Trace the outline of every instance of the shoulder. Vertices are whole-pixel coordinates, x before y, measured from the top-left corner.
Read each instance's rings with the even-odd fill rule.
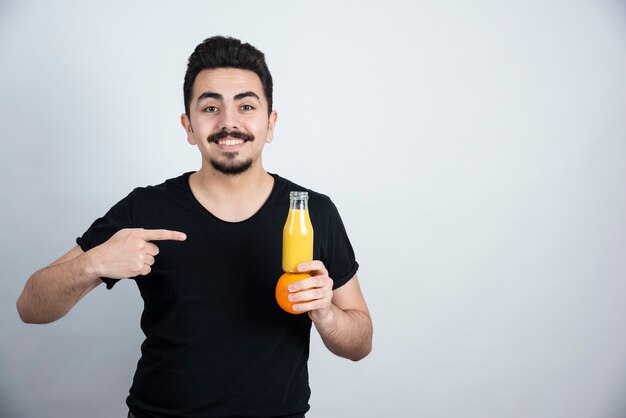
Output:
[[[276,184],[277,189],[282,192],[286,192],[287,196],[290,191],[304,191],[308,192],[309,200],[311,202],[318,202],[325,205],[332,204],[331,198],[328,196],[322,193],[302,185],[296,183],[277,174],[270,174],[275,178]]]
[[[275,174],[272,174],[276,182],[276,187],[281,196],[284,196],[287,201],[289,200],[289,192],[294,191],[304,191],[308,192],[309,200],[309,210],[313,213],[329,215],[337,213],[337,210],[331,198],[327,195],[320,192],[299,184]]]
[[[187,172],[179,176],[168,179],[159,184],[143,186],[135,188],[129,195],[130,199],[147,200],[157,200],[171,196],[183,194],[188,188],[188,181],[189,177],[192,172]]]

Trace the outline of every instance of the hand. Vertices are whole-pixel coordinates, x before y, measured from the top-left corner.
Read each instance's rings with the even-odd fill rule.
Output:
[[[184,233],[171,230],[159,229],[148,230],[144,229],[122,229],[115,233],[109,240],[87,252],[90,256],[98,276],[119,279],[127,278],[149,274],[155,261],[155,257],[159,252],[159,247],[148,241],[169,240],[185,241],[186,237]]]
[[[322,262],[318,260],[302,263],[298,265],[299,272],[308,272],[313,276],[293,283],[288,286],[288,290],[293,293],[289,295],[289,301],[298,303],[293,305],[294,310],[302,312],[307,312],[313,322],[321,321],[327,318],[331,312],[333,292],[333,280],[328,276],[328,272]]]

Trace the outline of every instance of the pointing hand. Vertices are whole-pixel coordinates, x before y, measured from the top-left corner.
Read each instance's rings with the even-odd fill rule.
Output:
[[[122,229],[115,233],[109,240],[87,252],[91,255],[93,267],[99,276],[117,279],[127,278],[149,274],[155,261],[155,257],[159,252],[159,248],[152,241],[169,240],[182,241],[186,240],[186,235],[181,232],[162,229]]]

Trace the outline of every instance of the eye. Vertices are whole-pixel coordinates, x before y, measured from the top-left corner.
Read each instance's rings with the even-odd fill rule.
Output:
[[[210,113],[214,113],[218,111],[218,108],[215,106],[209,106],[205,108],[204,107],[204,112]]]
[[[254,107],[248,104],[246,104],[241,106],[241,110],[245,111],[249,111],[254,110]]]

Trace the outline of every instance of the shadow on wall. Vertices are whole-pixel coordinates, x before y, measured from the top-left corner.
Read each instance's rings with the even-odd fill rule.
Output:
[[[622,372],[622,379],[620,383],[615,386],[620,390],[615,390],[610,398],[606,409],[606,413],[605,413],[600,416],[607,418],[621,418],[626,417],[626,398],[624,395],[626,392],[626,367]]]
[[[23,410],[20,409],[17,404],[13,401],[14,397],[11,396],[11,392],[8,387],[9,386],[8,377],[9,376],[4,370],[0,362],[0,415],[4,418],[20,418],[27,417]]]

